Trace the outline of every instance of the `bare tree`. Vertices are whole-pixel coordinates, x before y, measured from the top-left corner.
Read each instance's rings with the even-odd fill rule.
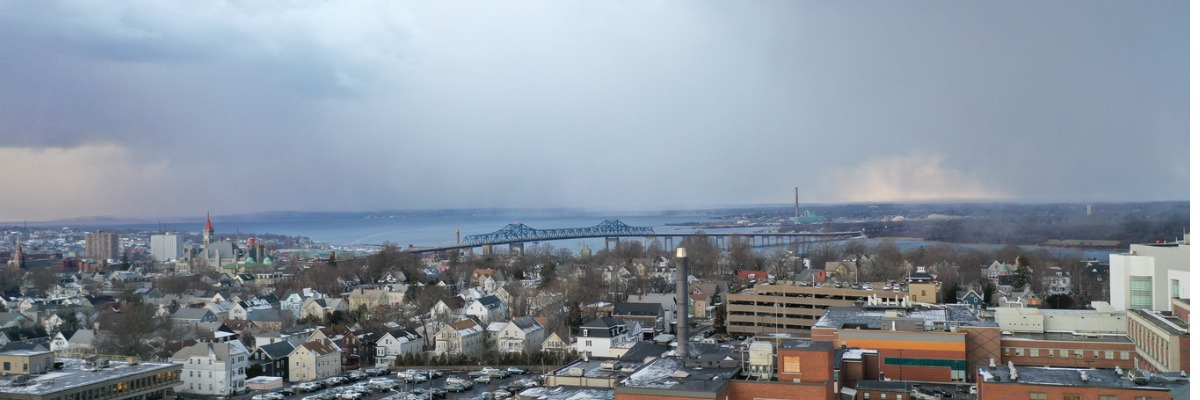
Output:
[[[150,348],[144,344],[157,328],[157,323],[161,320],[154,318],[155,310],[153,306],[141,303],[124,303],[113,309],[107,309],[102,311],[99,319],[100,329],[96,338],[96,348],[100,353],[144,357],[150,356]]]
[[[58,284],[58,278],[56,273],[48,267],[32,268],[28,273],[26,277],[32,296],[44,296]]]

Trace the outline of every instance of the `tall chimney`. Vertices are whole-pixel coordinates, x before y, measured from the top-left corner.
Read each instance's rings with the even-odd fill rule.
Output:
[[[799,209],[799,202],[798,187],[796,187],[795,190],[795,218],[794,223],[799,223],[800,212]]]
[[[461,245],[461,231],[458,229],[456,229],[456,246],[459,245]]]
[[[685,359],[688,355],[688,343],[689,339],[688,328],[688,273],[686,248],[678,247],[676,257],[679,261],[676,294],[676,310],[677,314],[676,323],[677,348],[676,352],[680,357]]]

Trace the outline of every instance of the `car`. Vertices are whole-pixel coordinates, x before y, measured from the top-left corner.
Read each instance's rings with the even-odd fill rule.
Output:
[[[443,398],[447,397],[447,390],[440,388],[434,388],[429,390],[429,395],[433,398]]]
[[[471,378],[477,378],[477,377],[485,375],[485,373],[481,371],[471,371],[466,375]]]
[[[320,389],[321,385],[317,383],[313,382],[307,382],[299,384],[294,387],[301,392],[312,392]]]
[[[347,374],[346,378],[352,381],[356,381],[364,379],[368,376],[365,372],[359,371],[352,371]]]
[[[412,374],[405,378],[405,382],[410,383],[422,383],[428,380],[424,375],[416,374]]]
[[[512,396],[512,393],[505,390],[497,390],[493,392],[492,392],[495,398],[507,398]]]
[[[302,398],[302,400],[330,400],[330,396],[325,393],[318,393],[316,394],[310,395]]]
[[[457,376],[446,377],[446,384],[463,384],[468,381],[458,376]]]
[[[281,400],[285,397],[277,393],[265,393],[261,394],[255,395],[250,400]]]
[[[862,289],[862,285],[861,285],[858,283],[851,283],[850,286],[851,289]]]
[[[460,393],[467,390],[467,387],[461,384],[457,383],[448,383],[444,388],[444,390],[449,392]]]
[[[359,400],[365,397],[362,393],[355,391],[349,390],[351,391],[345,391],[339,394],[338,399],[345,400]]]
[[[474,379],[475,383],[487,384],[491,382],[492,380],[491,376],[487,375],[482,375]]]
[[[971,385],[969,388],[969,393],[972,395],[977,395],[978,393],[978,387],[975,385]]]
[[[528,370],[522,368],[516,367],[507,367],[506,371],[512,374],[524,374],[528,373]]]
[[[386,374],[388,370],[376,368],[371,368],[373,369],[367,369],[362,372],[366,373],[369,376],[381,376]]]
[[[393,389],[395,386],[395,381],[388,378],[372,378],[365,384],[369,387],[379,391],[384,391]]]
[[[284,396],[291,396],[295,394],[297,390],[293,387],[286,387],[281,389],[278,393],[279,393]]]
[[[428,377],[435,378],[440,378],[444,376],[443,372],[439,370],[428,370],[424,372],[426,372]]]
[[[505,370],[496,370],[498,371],[493,371],[488,374],[490,376],[494,378],[501,379],[507,378],[512,375],[507,371]]]

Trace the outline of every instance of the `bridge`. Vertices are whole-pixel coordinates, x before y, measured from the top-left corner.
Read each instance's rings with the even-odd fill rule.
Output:
[[[531,242],[593,238],[604,238],[606,250],[610,249],[610,245],[620,246],[620,238],[638,238],[648,241],[661,239],[667,243],[666,249],[674,248],[675,239],[683,240],[696,232],[678,233],[656,233],[652,228],[629,226],[618,220],[606,220],[596,226],[581,228],[551,229],[535,229],[520,223],[510,224],[492,233],[465,236],[454,245],[431,247],[410,247],[402,250],[413,253],[426,253],[481,248],[484,254],[492,254],[494,246],[508,244],[510,253],[516,254],[524,251],[524,243]],[[706,236],[715,240],[718,247],[724,248],[734,240],[748,240],[753,246],[772,246],[789,245],[801,241],[831,241],[866,237],[863,231],[848,231],[846,232],[805,232],[777,233],[758,232],[750,233],[705,233]]]

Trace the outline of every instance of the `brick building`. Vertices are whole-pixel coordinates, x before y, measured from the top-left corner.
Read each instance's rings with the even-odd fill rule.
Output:
[[[1012,367],[997,365],[996,367],[980,366],[977,371],[981,378],[978,384],[978,396],[979,400],[1000,399],[1076,399],[1116,400],[1120,399],[1157,400],[1173,400],[1171,391],[1188,386],[1188,380],[1175,373],[1153,375],[1140,371],[1104,369],[1086,369],[1043,367]]]

